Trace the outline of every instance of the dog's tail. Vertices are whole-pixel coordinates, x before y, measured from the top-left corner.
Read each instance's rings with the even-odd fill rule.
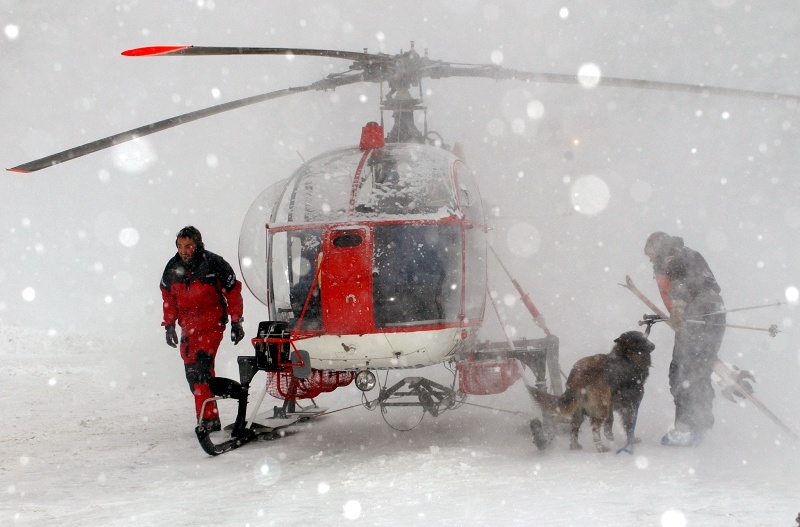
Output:
[[[527,386],[529,392],[541,409],[544,414],[554,415],[569,414],[573,413],[578,402],[578,398],[574,392],[568,389],[563,394],[559,396],[548,393],[531,386]]]

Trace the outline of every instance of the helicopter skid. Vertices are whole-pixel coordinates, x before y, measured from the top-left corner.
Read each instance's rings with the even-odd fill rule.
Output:
[[[389,407],[421,407],[424,411],[436,418],[443,412],[455,406],[457,402],[457,394],[453,389],[426,378],[420,377],[406,377],[389,388],[382,388],[378,399],[372,403],[372,407],[379,405],[382,412],[386,412]]]

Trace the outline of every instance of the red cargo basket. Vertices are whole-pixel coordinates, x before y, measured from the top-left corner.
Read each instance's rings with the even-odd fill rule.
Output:
[[[522,376],[522,366],[518,360],[509,358],[498,360],[478,361],[471,358],[457,365],[457,371],[459,378],[459,391],[466,394],[477,395],[485,395],[501,393],[505,391]]]
[[[332,391],[339,387],[346,386],[352,382],[355,376],[355,372],[345,372],[313,369],[309,378],[301,379],[294,377],[292,371],[277,371],[267,372],[267,392],[273,397],[280,399],[311,399],[317,397],[320,393]]]

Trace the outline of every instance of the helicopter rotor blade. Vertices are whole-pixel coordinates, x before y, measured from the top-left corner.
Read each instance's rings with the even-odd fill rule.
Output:
[[[615,87],[678,92],[705,95],[716,95],[733,96],[777,101],[800,102],[800,95],[764,91],[722,87],[709,85],[646,80],[626,78],[600,76],[596,78],[598,87]],[[555,84],[571,84],[576,85],[581,83],[579,75],[533,72],[504,68],[492,65],[456,65],[444,63],[433,63],[429,66],[424,68],[424,76],[432,78],[461,77],[467,77],[488,78],[496,80],[522,80],[536,83]]]
[[[269,100],[313,90],[326,90],[363,81],[363,74],[327,78],[306,86],[288,88],[232,101],[162,120],[97,140],[53,154],[6,170],[20,173],[28,173],[36,171],[132,140],[184,124],[214,115]]]
[[[410,60],[404,65],[403,80],[426,77],[431,78],[461,77],[490,78],[496,80],[522,80],[536,83],[557,84],[581,84],[579,75],[535,72],[504,68],[494,65],[448,63],[420,57],[413,52],[400,54],[396,56],[348,51],[292,48],[187,46],[152,46],[127,50],[121,53],[127,56],[166,56],[249,55],[253,54],[270,55],[334,57],[355,61],[351,69],[364,69],[375,63],[383,65],[398,64],[405,58]],[[796,102],[800,101],[799,95],[696,84],[601,76],[596,78],[596,86],[602,86],[678,92],[706,95],[721,95]],[[367,80],[375,82],[386,81],[396,78],[388,68],[370,70],[371,76]]]
[[[296,48],[230,47],[198,46],[148,46],[123,51],[121,55],[138,57],[145,56],[209,56],[232,55],[271,55],[298,56],[311,56],[337,58],[355,61],[378,62],[392,62],[396,59],[390,55],[332,50]]]
[[[354,61],[346,72],[331,75],[308,86],[290,88],[245,98],[170,118],[114,135],[8,169],[15,172],[31,172],[147,135],[206,117],[264,101],[311,90],[327,90],[360,82],[388,83],[393,92],[417,84],[424,78],[468,77],[501,80],[517,80],[539,83],[581,85],[582,80],[579,75],[535,72],[503,68],[496,65],[449,63],[419,56],[413,49],[412,42],[412,50],[395,55],[377,54],[316,49],[188,46],[153,46],[133,49],[122,52],[127,56],[256,55],[312,56],[340,58]],[[799,103],[800,95],[684,83],[599,76],[585,79],[600,87],[604,86],[712,95],[732,96]]]

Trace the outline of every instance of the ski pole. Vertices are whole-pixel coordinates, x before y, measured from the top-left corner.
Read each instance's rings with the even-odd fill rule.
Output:
[[[699,324],[711,326],[726,327],[730,328],[745,329],[759,331],[765,331],[769,333],[770,337],[775,337],[779,332],[777,325],[773,324],[767,328],[763,328],[739,325],[729,324],[717,324],[704,321],[694,320],[690,319],[685,321],[688,323]]]
[[[686,319],[685,323],[700,324],[710,326],[744,329],[768,332],[771,337],[775,337],[779,332],[777,325],[773,324],[767,328],[763,328],[731,324],[718,324],[700,320],[690,319]],[[672,319],[658,314],[656,315],[644,315],[643,320],[639,322],[639,325],[648,325],[648,330],[646,334],[649,334],[650,326],[657,322],[666,322],[672,327]]]
[[[787,304],[787,302],[780,302],[767,304],[745,307],[723,310],[713,312],[700,315],[701,317],[710,316],[718,314],[729,313],[747,310],[751,310],[769,307],[775,307]]]

